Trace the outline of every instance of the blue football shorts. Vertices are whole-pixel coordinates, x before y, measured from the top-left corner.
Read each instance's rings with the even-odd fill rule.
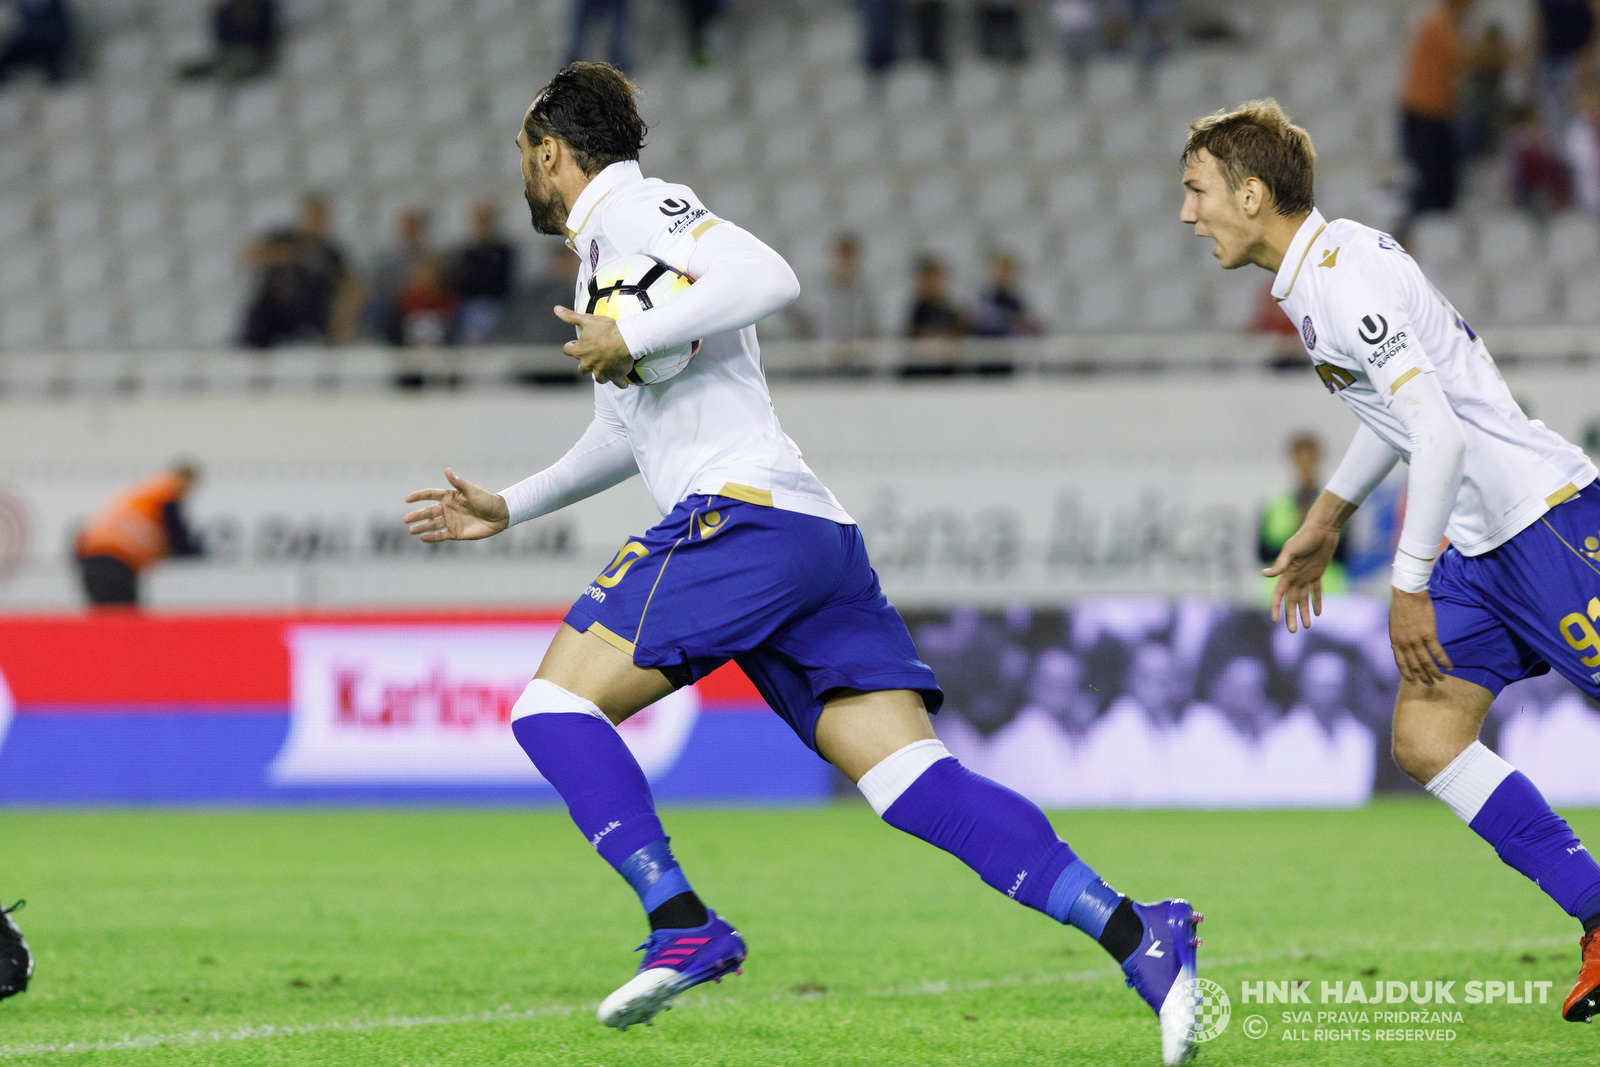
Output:
[[[689,685],[732,659],[743,669],[767,702],[814,751],[816,721],[831,690],[918,690],[930,712],[936,712],[944,699],[930,668],[921,662],[905,624],[882,592],[857,526],[729,498],[697,495],[687,498],[648,533],[628,540],[564,617],[568,626],[596,635],[631,656],[636,666],[659,669],[677,686]]]
[[[1600,481],[1595,481],[1556,506],[1504,544],[1482,555],[1467,558],[1452,547],[1443,552],[1431,576],[1429,589],[1435,610],[1439,639],[1454,665],[1449,674],[1483,686],[1497,695],[1508,683],[1556,670],[1590,696],[1600,700]]]

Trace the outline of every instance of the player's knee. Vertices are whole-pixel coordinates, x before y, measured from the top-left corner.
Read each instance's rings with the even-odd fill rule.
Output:
[[[856,784],[877,815],[884,818],[889,809],[928,769],[941,760],[953,758],[943,743],[936,739],[923,739],[911,743],[891,753],[866,772]]]
[[[1394,726],[1391,748],[1392,757],[1399,768],[1419,783],[1425,785],[1459,753],[1460,745],[1452,746],[1448,740],[1426,726],[1413,720],[1397,719]]]
[[[511,719],[513,723],[532,715],[569,713],[593,716],[609,723],[609,719],[594,702],[578,696],[548,680],[536,678],[527,685],[511,711]]]

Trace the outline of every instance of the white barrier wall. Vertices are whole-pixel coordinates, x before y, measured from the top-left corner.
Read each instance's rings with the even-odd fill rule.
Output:
[[[0,609],[60,608],[81,602],[69,556],[72,531],[111,493],[178,457],[194,458],[206,471],[189,509],[213,550],[208,560],[161,564],[146,583],[151,605],[274,606],[535,603],[568,602],[624,539],[654,522],[655,512],[637,480],[485,543],[427,548],[406,537],[399,520],[407,490],[441,483],[445,465],[496,490],[556,458],[583,431],[592,406],[585,389],[434,394],[168,396],[85,399],[0,399]],[[788,433],[862,526],[889,594],[904,606],[1056,601],[1103,593],[1199,594],[1247,600],[1256,594],[1254,530],[1259,504],[1290,481],[1282,450],[1289,433],[1310,428],[1323,436],[1329,473],[1356,424],[1310,374],[1240,374],[1023,378],[992,382],[779,382],[774,399]],[[1600,418],[1600,370],[1543,367],[1506,372],[1515,394],[1551,427],[1576,440]]]

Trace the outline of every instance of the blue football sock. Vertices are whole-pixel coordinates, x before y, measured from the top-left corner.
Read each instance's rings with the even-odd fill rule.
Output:
[[[1532,880],[1569,914],[1582,920],[1600,913],[1600,867],[1563,818],[1554,812],[1531,781],[1482,744],[1476,741],[1427,785],[1427,790],[1446,802],[1470,827],[1493,846],[1502,861]]]
[[[901,778],[917,774],[891,798],[866,776],[861,786],[876,809],[882,801],[889,801],[878,813],[891,825],[955,855],[980,875],[985,883],[1025,905],[1100,940],[1110,918],[1124,899],[1058,838],[1044,813],[1027,798],[965,768],[937,742],[919,742],[921,759],[906,759]],[[896,772],[892,762],[917,746],[907,746],[868,773],[888,777]],[[937,758],[919,767],[930,755]]]
[[[634,889],[647,913],[653,912],[671,899],[692,890],[671,851],[644,774],[614,727],[597,710],[548,710],[549,704],[559,708],[595,706],[547,682],[535,681],[516,708],[524,713],[512,722],[514,736],[540,772],[561,795],[579,829],[602,856]]]

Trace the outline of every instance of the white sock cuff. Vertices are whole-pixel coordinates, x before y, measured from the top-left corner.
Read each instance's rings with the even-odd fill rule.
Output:
[[[533,679],[528,685],[513,707],[511,715],[512,722],[530,715],[544,713],[574,713],[594,716],[610,724],[610,720],[593,702],[578,696],[547,680]]]
[[[937,739],[926,739],[914,742],[890,754],[864,774],[857,785],[877,815],[881,816],[929,767],[940,760],[952,757],[943,743]]]
[[[1426,790],[1440,799],[1464,822],[1470,824],[1494,791],[1515,770],[1512,766],[1480,742],[1475,741],[1470,745],[1425,786]]]

